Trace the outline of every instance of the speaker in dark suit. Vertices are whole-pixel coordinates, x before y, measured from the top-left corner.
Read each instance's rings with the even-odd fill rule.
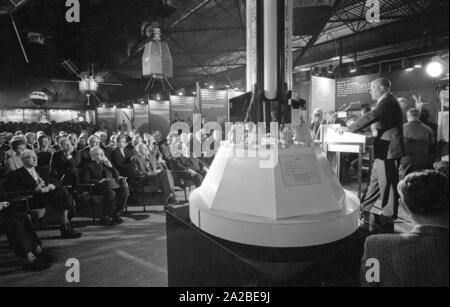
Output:
[[[398,195],[396,187],[399,181],[399,167],[400,159],[404,156],[403,123],[404,122],[402,110],[397,99],[391,92],[391,82],[386,79],[382,78],[374,81],[371,86],[371,93],[372,97],[377,103],[374,109],[366,114],[346,129],[342,129],[356,134],[373,125],[377,133],[375,143],[375,160],[370,183],[366,195],[362,202],[362,210],[365,217],[369,215],[374,206],[378,203],[381,211],[381,215],[385,217],[396,219],[398,214]]]

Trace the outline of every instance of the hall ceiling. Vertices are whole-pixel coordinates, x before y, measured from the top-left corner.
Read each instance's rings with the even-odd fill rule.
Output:
[[[81,0],[81,24],[68,24],[64,19],[66,8],[63,0],[0,0],[0,83],[12,79],[19,80],[30,75],[46,78],[69,77],[60,64],[63,59],[71,59],[83,70],[94,64],[96,70],[113,71],[124,79],[142,79],[141,61],[142,45],[146,38],[141,35],[142,23],[160,20],[163,31],[163,37],[169,44],[174,60],[174,77],[171,81],[175,88],[192,86],[197,81],[221,84],[241,85],[245,75],[246,56],[245,47],[245,0],[168,0],[175,9],[165,9],[163,18],[159,14],[163,0]],[[366,54],[374,58],[383,54],[403,51],[412,53],[423,48],[429,50],[448,47],[448,0],[381,0],[381,23],[368,23],[365,17],[367,8],[365,0],[294,0],[297,16],[302,16],[301,20],[297,19],[300,35],[294,36],[294,59],[297,66],[305,66],[338,56],[339,50],[339,40],[346,43],[344,56],[350,57],[355,53]],[[30,64],[26,64],[12,26],[10,17],[11,1],[21,4],[13,15],[30,58]],[[28,43],[27,35],[31,32],[40,33],[46,40],[44,45]],[[313,11],[320,15],[308,14]]]

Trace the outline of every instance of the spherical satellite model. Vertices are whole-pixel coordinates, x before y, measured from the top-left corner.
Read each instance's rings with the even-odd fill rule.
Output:
[[[35,92],[30,93],[29,97],[28,97],[33,104],[39,107],[41,107],[48,103],[49,99],[49,97],[46,93],[38,91],[33,91]]]

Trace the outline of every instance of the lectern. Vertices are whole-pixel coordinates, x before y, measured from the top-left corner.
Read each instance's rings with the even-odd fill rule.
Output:
[[[327,128],[324,139],[324,150],[327,152],[335,152],[337,155],[337,175],[340,179],[341,165],[341,153],[354,153],[358,154],[358,195],[361,200],[362,196],[362,176],[363,156],[365,152],[366,146],[366,136],[364,135],[349,133],[345,133],[343,136],[336,132],[336,130],[332,128]]]

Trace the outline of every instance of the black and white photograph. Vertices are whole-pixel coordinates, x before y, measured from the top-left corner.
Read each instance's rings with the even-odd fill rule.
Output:
[[[161,288],[169,291],[160,293],[173,303],[198,305],[233,304],[277,305],[288,296],[297,297],[306,288],[449,288],[449,0],[0,0],[0,288]]]

